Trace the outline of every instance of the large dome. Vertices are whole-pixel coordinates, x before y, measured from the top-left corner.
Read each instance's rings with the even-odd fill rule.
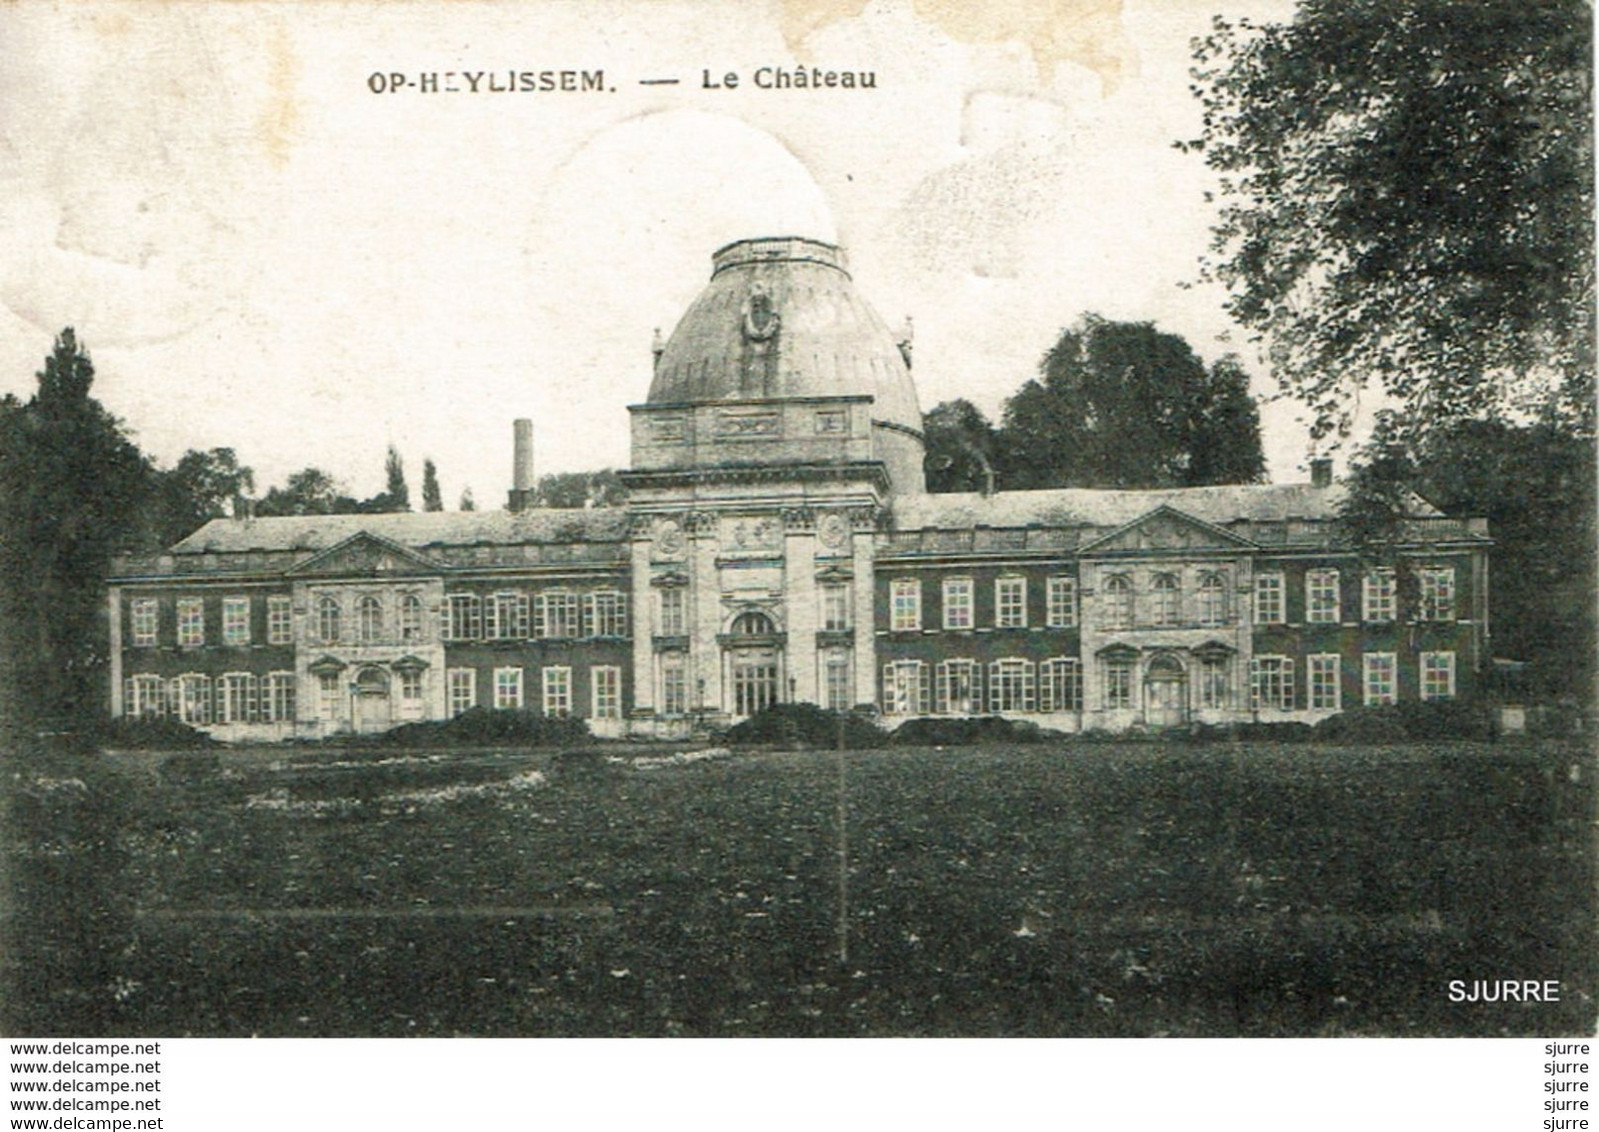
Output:
[[[712,279],[679,322],[657,360],[647,403],[657,405],[729,400],[771,399],[871,395],[873,420],[921,434],[922,422],[912,378],[891,331],[855,290],[841,248],[803,237],[743,239],[714,252]]]

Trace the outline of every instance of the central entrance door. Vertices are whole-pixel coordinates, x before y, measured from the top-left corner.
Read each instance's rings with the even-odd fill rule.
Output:
[[[743,716],[752,715],[777,702],[779,673],[778,657],[775,648],[739,649],[733,655],[732,667],[735,714]]]
[[[387,730],[392,723],[390,684],[387,674],[380,668],[368,667],[360,671],[355,680],[355,730],[360,733],[372,733]]]
[[[1150,660],[1146,676],[1145,723],[1152,728],[1177,727],[1187,723],[1187,685],[1186,672],[1181,662],[1171,656],[1161,656]]]

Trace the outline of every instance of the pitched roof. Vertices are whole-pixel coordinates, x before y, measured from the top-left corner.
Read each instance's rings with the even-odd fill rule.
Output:
[[[316,515],[246,519],[214,519],[172,547],[171,554],[232,553],[255,551],[324,550],[362,532],[411,548],[452,545],[511,545],[531,543],[604,542],[625,540],[627,533],[627,513],[618,507],[587,509],[534,509],[517,513],[505,511]]]

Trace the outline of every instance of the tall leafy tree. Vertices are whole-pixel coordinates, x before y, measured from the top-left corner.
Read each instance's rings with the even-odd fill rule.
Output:
[[[422,482],[421,486],[424,512],[439,512],[443,510],[442,494],[437,477],[436,466],[431,458],[425,458],[423,465]]]
[[[937,404],[924,414],[925,471],[928,490],[932,492],[966,492],[977,491],[990,494],[996,489],[995,457],[998,439],[995,428],[981,410],[964,398]]]
[[[1260,25],[1216,19],[1210,35],[1195,41],[1194,89],[1203,106],[1203,135],[1189,143],[1219,175],[1220,209],[1209,270],[1230,288],[1230,314],[1262,337],[1283,389],[1309,407],[1316,436],[1348,432],[1363,388],[1379,390],[1403,406],[1402,425],[1412,436],[1439,420],[1517,410],[1553,413],[1582,435],[1594,427],[1594,317],[1592,59],[1592,6],[1585,0],[1302,0],[1291,23]]]
[[[616,506],[624,500],[624,492],[619,478],[613,468],[590,472],[550,473],[539,477],[536,489],[536,505],[554,508],[574,508]]]
[[[457,510],[461,512],[472,512],[476,510],[475,500],[470,486],[466,486],[463,490],[459,498]]]
[[[1044,357],[1039,378],[1028,382],[1006,403],[996,443],[1001,486],[1009,489],[1059,487],[1147,488],[1258,481],[1265,474],[1258,419],[1242,368],[1230,357],[1208,369],[1181,337],[1157,330],[1151,323],[1112,322],[1088,313],[1076,326],[1066,329]]]
[[[172,469],[156,472],[154,506],[155,538],[163,546],[184,537],[211,519],[239,513],[254,487],[254,477],[251,469],[240,464],[232,447],[187,451]]]
[[[317,467],[308,467],[289,475],[284,486],[271,488],[256,505],[255,512],[261,516],[280,516],[355,513],[361,510],[361,504],[345,493],[343,486],[329,473]]]
[[[121,423],[90,395],[95,367],[70,327],[59,334],[39,376],[37,392],[24,404],[12,396],[0,401],[0,655],[0,714],[9,719],[72,720],[103,706],[106,655],[103,584],[110,555],[149,543],[146,519],[154,482],[153,467],[130,439]]]
[[[409,489],[405,476],[403,461],[396,447],[391,444],[387,450],[385,464],[385,490],[381,495],[367,502],[367,509],[378,511],[410,511]]]

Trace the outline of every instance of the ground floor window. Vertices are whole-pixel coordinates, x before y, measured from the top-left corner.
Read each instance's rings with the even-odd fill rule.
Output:
[[[406,669],[399,672],[399,690],[401,700],[413,703],[423,698],[423,672],[418,669]]]
[[[1035,705],[1035,671],[1033,663],[1024,659],[1009,658],[991,662],[989,674],[989,692],[990,710],[996,712],[1032,712]]]
[[[847,653],[829,653],[824,660],[824,706],[833,711],[848,711],[852,706],[853,697],[850,658]]]
[[[295,719],[295,678],[292,672],[276,672],[268,674],[262,700],[262,717],[265,722],[289,722]]]
[[[594,718],[607,719],[619,719],[621,715],[621,669],[614,666],[598,666],[591,669],[592,714]]]
[[[663,715],[675,717],[687,714],[688,706],[686,668],[684,660],[679,656],[664,658],[661,663],[662,686],[661,711]]]
[[[1251,690],[1252,706],[1257,710],[1271,709],[1289,711],[1294,707],[1293,659],[1281,656],[1264,656],[1255,658],[1251,663]]]
[[[565,717],[571,715],[572,703],[571,668],[564,666],[549,666],[542,669],[542,702],[543,712],[546,716]]]
[[[162,678],[154,675],[139,675],[127,678],[124,689],[124,714],[128,716],[160,716],[167,711]]]
[[[896,715],[925,714],[928,710],[930,696],[924,662],[912,660],[901,660],[885,664],[883,672],[883,710],[885,714]]]
[[[339,714],[340,696],[339,674],[335,672],[323,672],[318,674],[318,714],[321,719],[328,720],[336,719]]]
[[[1199,668],[1199,706],[1203,709],[1223,709],[1231,706],[1232,700],[1230,672],[1232,659],[1227,656],[1210,655],[1201,657]]]
[[[448,708],[451,716],[458,716],[474,707],[477,701],[476,690],[476,670],[468,668],[448,669],[447,678]]]
[[[1309,708],[1316,710],[1339,710],[1341,706],[1341,660],[1337,654],[1318,654],[1309,656],[1307,662]]]
[[[217,722],[223,724],[249,722],[256,717],[257,678],[253,675],[244,673],[230,673],[221,677],[217,698]]]
[[[1107,710],[1121,710],[1130,709],[1133,705],[1133,663],[1131,659],[1114,658],[1104,661],[1104,705]]]
[[[1435,700],[1452,699],[1455,695],[1455,654],[1452,650],[1420,653],[1421,695],[1422,700]]]
[[[1082,707],[1083,682],[1081,664],[1076,658],[1054,658],[1043,662],[1039,667],[1039,694],[1041,711],[1079,711]]]
[[[982,700],[980,668],[976,661],[968,659],[951,659],[939,663],[937,667],[937,684],[935,702],[935,712],[946,713],[972,714],[981,711]]]
[[[778,701],[778,665],[775,651],[758,649],[735,651],[732,657],[732,671],[735,713],[742,716],[753,715]]]
[[[1392,653],[1367,653],[1363,658],[1364,703],[1368,706],[1391,704],[1397,700],[1396,675],[1396,656]]]
[[[499,710],[520,710],[523,705],[523,669],[519,667],[503,667],[494,669],[493,676],[494,707]]]
[[[199,674],[186,674],[174,680],[171,685],[171,710],[184,722],[191,725],[205,725],[211,722],[211,698],[212,690],[210,677]]]

